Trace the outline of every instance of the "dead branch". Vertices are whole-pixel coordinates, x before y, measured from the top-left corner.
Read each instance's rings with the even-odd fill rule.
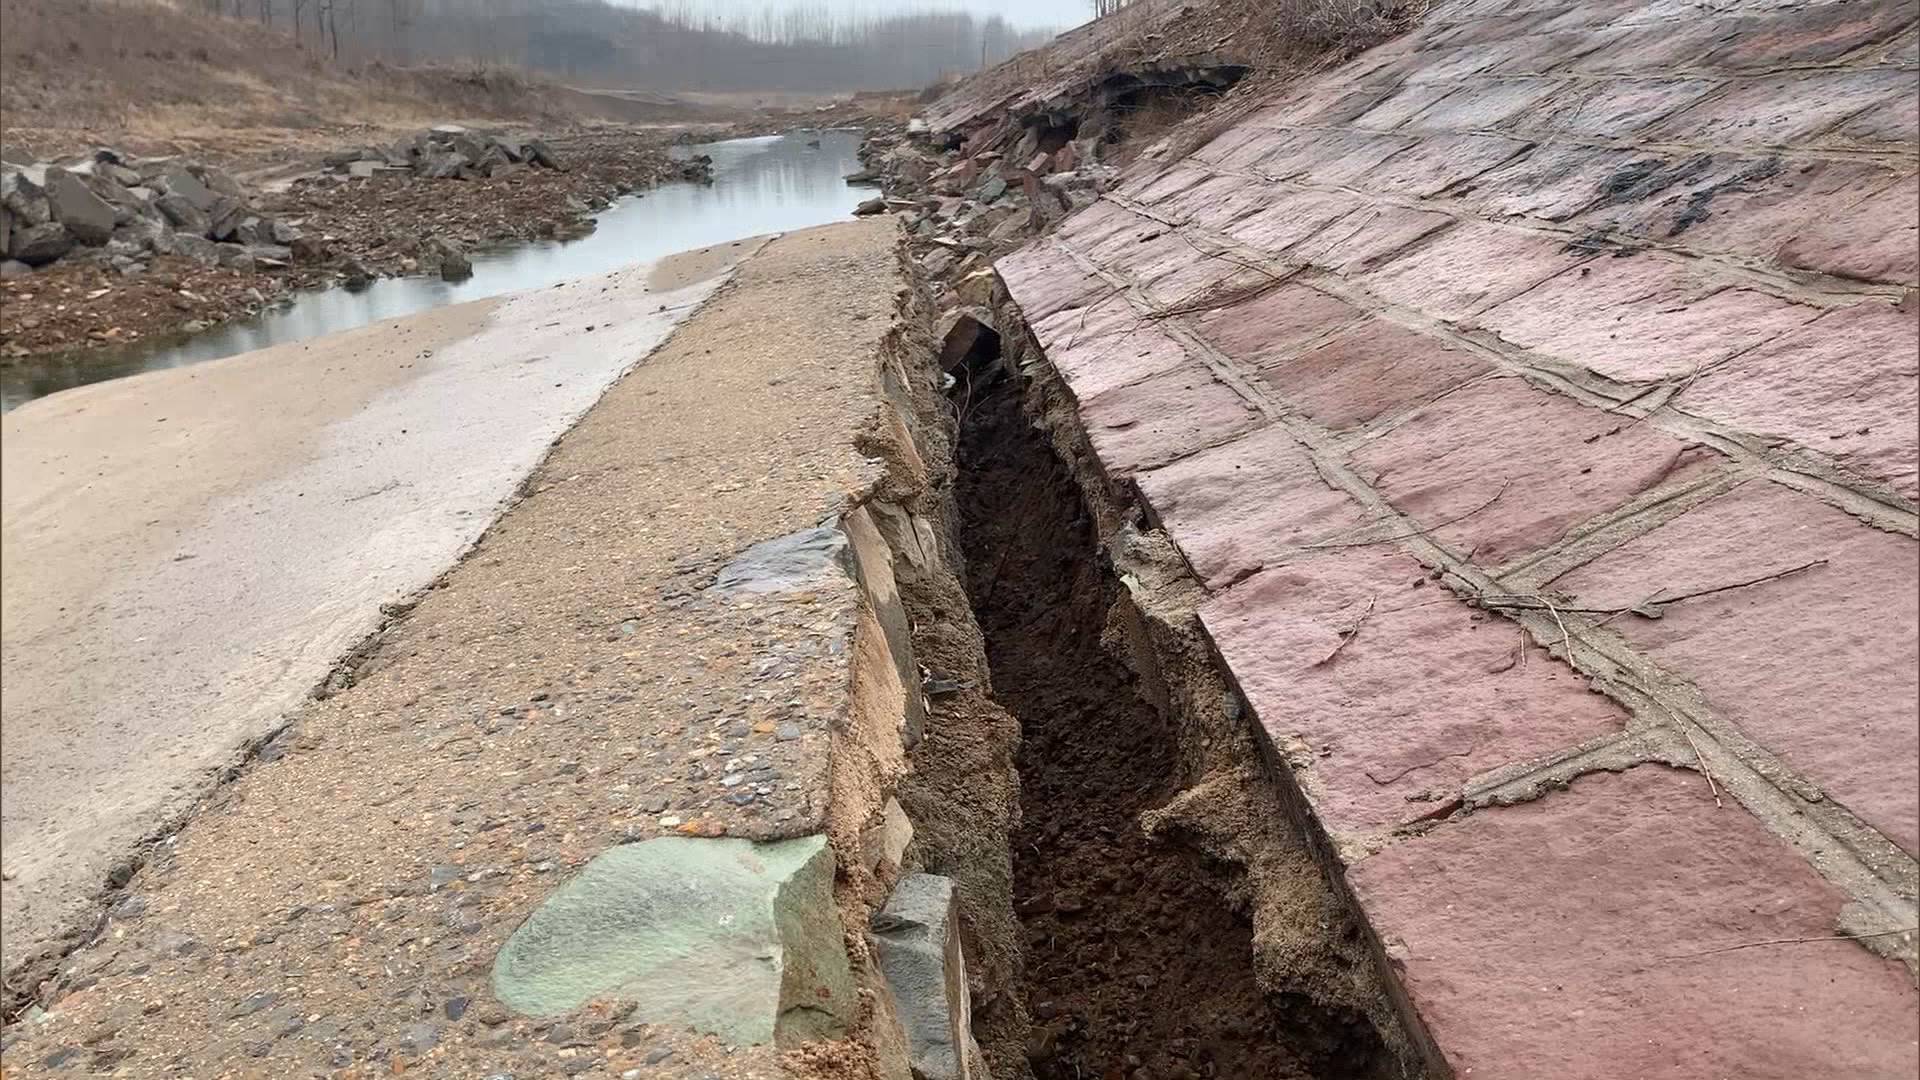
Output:
[[[1327,655],[1310,666],[1319,667],[1330,664],[1339,653],[1356,637],[1365,621],[1373,612],[1377,599],[1377,595],[1369,597],[1365,608],[1354,622],[1353,626],[1342,634],[1338,642]]]

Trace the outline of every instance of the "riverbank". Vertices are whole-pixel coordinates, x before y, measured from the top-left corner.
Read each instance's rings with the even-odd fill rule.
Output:
[[[670,134],[659,129],[609,128],[558,135],[549,140],[562,169],[520,169],[490,177],[433,179],[411,173],[381,173],[365,178],[346,178],[315,172],[277,190],[253,191],[249,203],[264,214],[296,227],[309,240],[284,260],[246,260],[215,266],[180,255],[155,255],[130,272],[105,258],[69,258],[32,273],[0,280],[0,365],[43,355],[118,346],[197,331],[260,312],[299,290],[414,273],[440,273],[444,257],[541,238],[576,236],[590,229],[590,218],[617,197],[682,176],[683,166],[669,154]]]

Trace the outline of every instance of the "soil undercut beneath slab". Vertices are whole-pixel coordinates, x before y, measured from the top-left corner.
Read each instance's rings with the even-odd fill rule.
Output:
[[[1178,725],[1142,693],[1116,645],[1115,611],[1124,589],[1099,555],[1095,531],[1071,474],[1022,411],[1020,388],[1004,377],[964,407],[956,490],[975,615],[985,635],[996,700],[1018,718],[1022,821],[1013,838],[1014,899],[1024,934],[1026,1003],[1033,1021],[1027,1056],[1037,1080],[1189,1080],[1193,1078],[1319,1078],[1384,1076],[1387,1056],[1376,1040],[1353,1038],[1354,1024],[1337,1023],[1288,994],[1269,993],[1256,982],[1253,927],[1229,899],[1231,871],[1189,847],[1144,833],[1139,815],[1169,803],[1183,788]]]

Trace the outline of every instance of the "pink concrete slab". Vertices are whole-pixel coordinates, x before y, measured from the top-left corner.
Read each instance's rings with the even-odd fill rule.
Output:
[[[1662,76],[1673,70],[1693,67],[1698,58],[1734,39],[1735,33],[1725,19],[1697,19],[1684,22],[1670,22],[1652,26],[1614,27],[1602,32],[1610,36],[1605,46],[1591,50],[1563,66],[1565,70],[1590,75]]]
[[[1431,197],[1452,186],[1462,184],[1527,152],[1531,143],[1498,135],[1468,133],[1430,136],[1371,170],[1358,183],[1367,190],[1420,197]]]
[[[1407,82],[1449,82],[1465,79],[1509,60],[1518,50],[1518,46],[1513,40],[1499,40],[1449,48],[1423,50],[1419,57],[1419,63],[1407,73]]]
[[[1568,137],[1625,139],[1713,92],[1721,84],[1714,79],[1625,78],[1610,80],[1581,80],[1568,83],[1553,100],[1547,101],[1515,121],[1514,129],[1521,133],[1561,138]]]
[[[1363,129],[1385,131],[1394,129],[1435,103],[1462,89],[1451,84],[1435,83],[1431,84],[1404,84],[1353,121],[1352,126]]]
[[[1335,549],[1269,568],[1206,603],[1200,613],[1203,625],[1274,745],[1282,748],[1304,743],[1314,759],[1304,787],[1323,826],[1336,835],[1373,831],[1449,810],[1467,778],[1508,763],[1536,758],[1623,727],[1626,717],[1610,700],[1590,692],[1581,676],[1532,647],[1522,662],[1522,637],[1516,625],[1467,605],[1428,578],[1421,564],[1388,548]]]
[[[1634,231],[1657,237],[1675,237],[1690,249],[1734,253],[1770,261],[1784,242],[1816,222],[1849,214],[1856,203],[1895,182],[1899,175],[1874,162],[1825,159],[1782,161],[1775,159],[1754,159],[1733,174],[1738,181],[1697,186],[1689,185],[1661,207],[1647,214]]]
[[[1260,174],[1280,179],[1297,179],[1318,185],[1339,185],[1351,183],[1380,163],[1392,159],[1415,142],[1413,137],[1346,129],[1308,131],[1280,146],[1251,167]]]
[[[1887,483],[1909,499],[1920,499],[1920,321],[1911,307],[1904,311],[1880,301],[1867,301],[1827,314],[1797,330],[1740,356],[1700,378],[1680,399],[1679,408],[1748,432],[1786,440],[1830,457],[1861,476]]]
[[[1191,312],[1215,306],[1232,298],[1248,295],[1250,291],[1271,285],[1273,279],[1265,273],[1221,259],[1204,258],[1176,268],[1145,283],[1149,297],[1165,311]]]
[[[1233,175],[1217,176],[1166,201],[1161,208],[1167,216],[1217,232],[1226,230],[1237,221],[1270,205],[1274,194],[1266,184]]]
[[[1196,573],[1210,589],[1222,589],[1307,544],[1350,534],[1364,519],[1358,503],[1325,482],[1304,450],[1282,426],[1259,428],[1228,443],[1202,451],[1168,465],[1137,474],[1135,480],[1158,520],[1168,531]]]
[[[1558,542],[1572,527],[1616,507],[1663,482],[1708,468],[1718,456],[1658,431],[1507,377],[1485,380],[1445,396],[1354,454],[1354,462],[1395,507],[1429,528],[1437,539],[1483,566],[1496,566]]]
[[[1535,802],[1479,813],[1373,855],[1349,871],[1348,882],[1398,967],[1400,980],[1457,1077],[1479,1080],[1911,1080],[1916,1071],[1916,996],[1903,968],[1849,941],[1829,941],[1844,897],[1739,807],[1716,808],[1698,774],[1646,764],[1622,774],[1595,773]]]
[[[1580,29],[1605,29],[1643,6],[1645,0],[1592,0],[1564,10],[1541,26],[1541,32],[1550,33]]]
[[[1068,242],[1098,266],[1107,267],[1122,263],[1143,245],[1150,245],[1168,236],[1170,227],[1161,222],[1135,214],[1133,225],[1106,229],[1100,238],[1085,243],[1068,236]]]
[[[1920,85],[1915,92],[1894,95],[1875,104],[1845,121],[1814,141],[1816,145],[1843,148],[1857,147],[1882,151],[1911,148],[1920,142]]]
[[[1042,320],[1060,311],[1085,305],[1110,290],[1106,283],[1086,275],[1070,257],[1049,245],[1033,245],[1000,260],[994,267],[1011,295],[1030,322]]]
[[[1706,65],[1730,69],[1770,69],[1788,66],[1829,63],[1888,39],[1913,22],[1913,7],[1904,0],[1874,0],[1862,2],[1794,6],[1780,12],[1736,21],[1737,37],[1727,45],[1703,58]]]
[[[1274,288],[1241,303],[1186,317],[1188,323],[1222,353],[1235,362],[1250,367],[1270,363],[1294,351],[1306,343],[1334,331],[1363,315],[1360,310],[1333,296],[1304,285],[1290,284]]]
[[[1782,244],[1779,260],[1786,265],[1865,281],[1887,281],[1911,286],[1920,282],[1920,180],[1911,175],[1839,213],[1822,215]]]
[[[1205,145],[1194,155],[1200,162],[1231,170],[1245,170],[1272,154],[1278,149],[1309,137],[1307,132],[1298,133],[1273,127],[1257,116],[1226,131]]]
[[[1364,276],[1361,281],[1376,294],[1392,302],[1443,320],[1461,322],[1488,306],[1500,302],[1592,257],[1590,253],[1568,246],[1564,237],[1528,230],[1462,222],[1413,251]]]
[[[1367,114],[1384,100],[1395,93],[1397,88],[1372,85],[1340,85],[1327,87],[1325,96],[1317,100],[1317,108],[1295,110],[1287,122],[1322,127],[1351,125],[1363,128],[1371,128],[1377,125],[1352,123],[1357,117]]]
[[[1658,257],[1601,258],[1562,274],[1480,315],[1481,324],[1514,343],[1623,382],[1645,382],[1686,376],[1701,367],[1795,329],[1820,314],[1818,309],[1759,292]]]
[[[1177,367],[1187,360],[1181,346],[1167,336],[1157,322],[1139,318],[1121,297],[1100,305],[1085,327],[1066,321],[1065,315],[1050,325],[1055,331],[1040,339],[1048,358],[1079,400],[1083,401]]]
[[[1301,409],[1316,422],[1336,430],[1344,430],[1431,399],[1456,384],[1490,370],[1485,361],[1440,339],[1377,318],[1338,334],[1322,346],[1259,366],[1259,379],[1275,397]]]
[[[1920,545],[1906,537],[1880,532],[1817,500],[1756,479],[1619,548],[1554,584],[1584,607],[1630,607],[1657,593],[1672,596],[1739,583],[1823,558],[1829,563],[1793,576],[1672,604],[1657,621],[1628,614],[1609,624],[1657,661],[1701,688],[1712,708],[1911,853],[1920,849],[1920,724],[1920,675],[1914,659],[1920,652]]]
[[[1094,449],[1110,477],[1119,477],[1167,463],[1203,447],[1221,443],[1260,424],[1260,414],[1200,363],[1190,363],[1082,400],[1081,415]]]
[[[1558,84],[1546,79],[1508,78],[1479,85],[1460,87],[1402,124],[1400,130],[1418,132],[1463,132],[1482,131],[1500,126],[1523,112],[1530,110],[1559,89]]]
[[[1914,92],[1912,74],[1895,71],[1817,71],[1775,76],[1730,85],[1725,91],[1677,115],[1648,133],[1658,139],[1743,147],[1786,146],[1809,138],[1879,101]]]
[[[1391,260],[1401,251],[1453,224],[1454,219],[1444,214],[1389,205],[1376,205],[1357,210],[1327,225],[1310,237],[1296,244],[1285,253],[1288,259],[1346,275],[1362,273]]]
[[[1629,31],[1602,28],[1550,30],[1516,39],[1514,53],[1510,58],[1490,69],[1490,73],[1502,75],[1563,73],[1573,70],[1575,65],[1585,57],[1609,46]]]
[[[1213,177],[1212,171],[1197,165],[1176,164],[1157,175],[1151,173],[1143,174],[1138,181],[1121,185],[1119,193],[1146,205],[1155,205]]]
[[[1056,237],[1080,252],[1093,250],[1106,241],[1122,234],[1147,230],[1155,226],[1152,222],[1110,200],[1100,200],[1068,218],[1056,232]]]
[[[1456,192],[1454,198],[1487,214],[1536,216],[1551,221],[1564,221],[1595,204],[1603,195],[1605,182],[1623,167],[1644,156],[1625,150],[1554,144],[1548,144],[1476,178],[1470,190]]]
[[[1237,268],[1234,264],[1211,258],[1205,253],[1215,248],[1176,227],[1163,227],[1136,242],[1120,246],[1101,262],[1104,268],[1119,272],[1135,282],[1144,284],[1197,263],[1214,262],[1223,264],[1222,270],[1230,271]]]
[[[1274,255],[1319,231],[1324,226],[1368,205],[1358,196],[1347,193],[1291,190],[1274,190],[1267,208],[1236,223],[1228,231],[1235,240],[1259,251]]]
[[[1722,195],[1766,188],[1783,167],[1778,155],[1759,153],[1645,153],[1626,162],[1602,180],[1593,206],[1569,220],[1578,227],[1597,233],[1618,232],[1665,241],[1684,233],[1690,224],[1713,214],[1713,203]]]
[[[1425,49],[1445,48],[1493,42],[1507,42],[1530,33],[1557,15],[1558,11],[1530,7],[1493,14],[1446,26],[1423,28]]]

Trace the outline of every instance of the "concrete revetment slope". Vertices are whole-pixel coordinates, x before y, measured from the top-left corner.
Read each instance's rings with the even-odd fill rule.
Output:
[[[1180,161],[1142,171],[996,270],[1078,419],[1104,482],[1170,536],[1208,593],[1198,618],[1258,727],[1273,777],[1323,848],[1323,866],[1367,920],[1407,1024],[1435,1073],[1475,1077],[1911,1077],[1917,1068],[1915,853],[1920,850],[1920,566],[1915,497],[1920,495],[1916,14],[1911,4],[1463,0],[1437,5],[1418,30],[1301,83]]]

